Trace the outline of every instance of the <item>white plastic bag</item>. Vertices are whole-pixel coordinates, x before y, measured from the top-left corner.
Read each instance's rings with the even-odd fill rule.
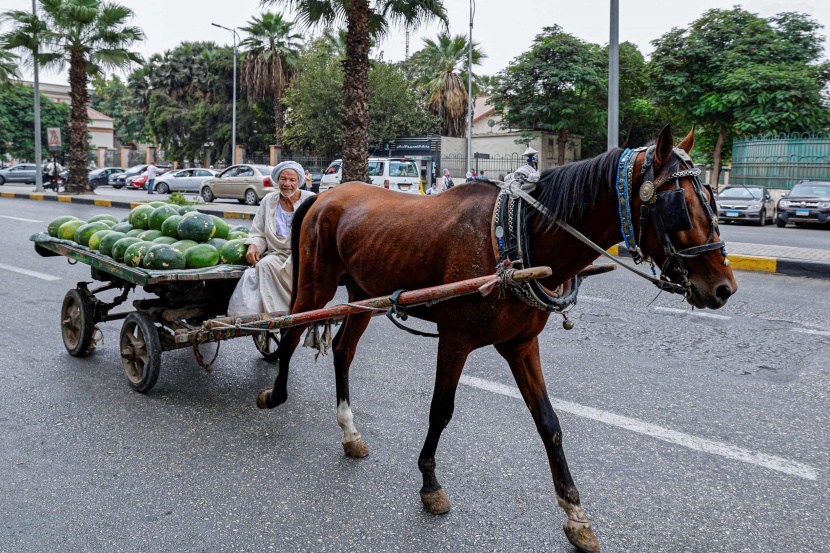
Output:
[[[242,316],[263,313],[263,308],[259,286],[258,272],[256,267],[251,267],[246,269],[239,281],[230,299],[228,309],[228,316]]]

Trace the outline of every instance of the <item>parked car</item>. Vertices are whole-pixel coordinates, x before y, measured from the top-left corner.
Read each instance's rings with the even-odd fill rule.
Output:
[[[816,223],[825,224],[830,229],[830,182],[816,181],[800,181],[786,194],[782,196],[778,203],[777,210],[776,225],[784,228],[790,221],[797,226],[802,226],[807,223]]]
[[[36,181],[35,175],[36,165],[28,163],[18,164],[5,169],[0,169],[0,186],[8,182],[35,183]]]
[[[90,171],[88,179],[90,185],[93,189],[108,184],[111,176],[123,172],[123,169],[116,167],[104,167]]]
[[[200,195],[207,204],[219,198],[235,199],[247,205],[257,205],[266,195],[274,190],[274,184],[271,179],[271,173],[275,167],[260,165],[239,164],[228,167],[215,177],[206,179],[202,184]]]
[[[417,194],[421,193],[420,186],[421,180],[418,166],[414,161],[403,158],[369,158],[369,174],[372,184],[393,190]],[[341,183],[342,176],[342,160],[338,159],[333,161],[325,171],[321,181],[320,188],[321,192]]]
[[[774,220],[775,212],[774,202],[769,192],[765,187],[733,185],[723,189],[716,197],[716,201],[718,208],[718,217],[720,221],[729,222],[750,222],[762,226]]]
[[[140,174],[135,176],[127,177],[125,181],[125,186],[130,189],[146,189],[146,185],[148,180],[148,174],[146,170]],[[173,169],[162,167],[158,167],[158,176],[156,179],[156,184],[159,177],[171,171]]]
[[[126,180],[131,177],[138,176],[147,169],[148,164],[141,164],[129,168],[123,172],[110,175],[109,183],[113,188],[120,189],[126,186]]]
[[[194,192],[199,193],[205,180],[214,177],[219,173],[213,170],[200,168],[194,168],[167,172],[156,179],[155,188],[158,193],[165,194],[175,191]]]

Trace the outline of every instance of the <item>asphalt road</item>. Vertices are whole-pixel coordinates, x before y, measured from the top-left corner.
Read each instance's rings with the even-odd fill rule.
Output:
[[[728,224],[719,225],[721,237],[727,242],[743,242],[757,244],[830,250],[830,230],[814,225],[808,227],[798,228],[792,225],[783,228],[779,228],[773,224],[762,227],[736,223]]]
[[[248,338],[225,342],[212,375],[199,368],[190,351],[166,352],[158,385],[146,396],[131,391],[121,370],[117,345],[119,322],[101,324],[105,341],[90,358],[71,358],[62,347],[58,319],[62,296],[80,280],[89,280],[87,267],[36,255],[27,237],[56,215],[70,212],[80,217],[103,212],[98,207],[2,199],[0,205],[0,320],[4,320],[0,355],[0,552],[84,551],[109,552],[183,551],[573,551],[561,530],[565,515],[558,509],[543,448],[504,361],[490,348],[475,352],[467,363],[454,417],[438,448],[438,476],[454,505],[451,514],[436,518],[424,513],[417,494],[421,479],[415,462],[425,434],[434,369],[436,342],[402,333],[380,318],[373,321],[363,339],[350,374],[355,422],[372,453],[362,461],[344,458],[335,417],[334,381],[330,357],[315,362],[312,350],[299,350],[294,359],[287,404],[268,412],[255,408],[255,393],[273,382],[275,368],[261,359]],[[554,317],[540,340],[548,387],[560,417],[570,467],[604,552],[741,552],[810,553],[830,551],[830,379],[830,281],[738,272],[739,290],[722,311],[694,311],[666,294],[652,301],[657,290],[621,270],[587,280],[574,313],[575,330],[565,331]]]

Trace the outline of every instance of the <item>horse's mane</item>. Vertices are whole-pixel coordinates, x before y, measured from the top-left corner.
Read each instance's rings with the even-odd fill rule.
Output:
[[[623,149],[615,148],[596,157],[545,170],[540,177],[537,200],[551,212],[551,217],[544,220],[543,224],[552,225],[560,221],[576,225],[582,222],[585,216],[595,204],[599,196],[615,188],[618,165]]]

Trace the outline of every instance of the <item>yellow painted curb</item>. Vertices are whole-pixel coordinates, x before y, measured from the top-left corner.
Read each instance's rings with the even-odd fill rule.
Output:
[[[240,219],[248,219],[248,213],[230,212],[223,212],[222,218]]]
[[[619,247],[618,245],[614,245],[612,246],[606,250],[610,255],[617,256],[619,255]]]
[[[68,196],[58,196],[57,199],[58,202],[67,203],[72,203],[72,198]]]
[[[113,203],[109,200],[94,199],[94,205],[99,206],[107,207],[111,207]]]
[[[4,193],[0,193],[0,197],[11,198],[15,198],[15,194],[14,193],[2,192]]]
[[[29,199],[38,200],[42,200],[44,199],[44,195],[42,194],[30,194],[29,197]]]
[[[773,258],[756,256],[747,256],[730,254],[728,257],[730,261],[730,265],[734,269],[749,271],[755,271],[775,273],[777,269],[777,259]]]
[[[129,206],[133,209],[137,207],[143,205],[147,205],[141,202],[131,202]]]

